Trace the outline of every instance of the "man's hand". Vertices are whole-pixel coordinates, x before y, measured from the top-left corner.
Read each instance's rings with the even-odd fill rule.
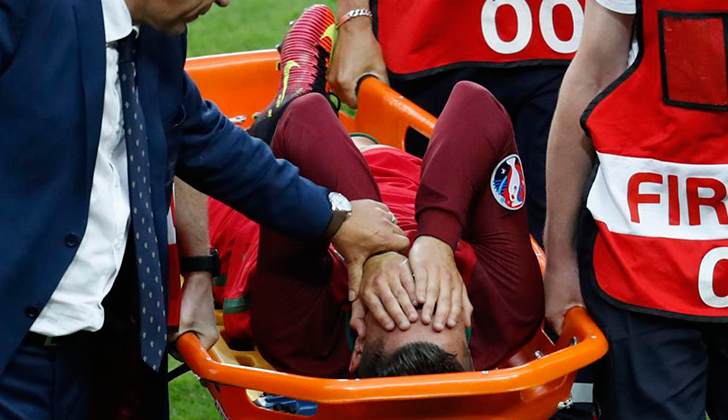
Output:
[[[578,306],[584,307],[584,304],[580,288],[578,270],[575,262],[562,264],[551,263],[547,261],[547,265],[544,275],[545,301],[545,316],[547,321],[557,334],[561,334],[562,326],[566,313],[572,308]]]
[[[360,296],[362,301],[384,329],[391,331],[396,326],[403,330],[410,328],[410,322],[414,322],[419,318],[416,310],[415,283],[406,257],[395,252],[388,252],[370,258],[364,265]]]
[[[352,302],[352,309],[350,322],[349,324],[351,329],[355,330],[357,332],[357,336],[363,338],[366,336],[366,324],[365,320],[367,311],[361,299],[357,299],[356,301]]]
[[[462,312],[464,314],[466,327],[470,327],[473,308],[468,296],[466,288],[455,263],[453,250],[448,244],[434,237],[428,236],[421,236],[416,239],[409,254],[410,264],[415,275],[416,297],[419,304],[424,304],[421,315],[423,323],[429,324],[433,319],[433,313],[437,307],[434,317],[433,328],[437,331],[442,331],[445,327],[445,322],[452,329],[457,323]]]
[[[373,34],[371,20],[367,18],[356,18],[350,20],[339,28],[336,44],[328,77],[328,81],[334,93],[336,93],[343,102],[352,108],[356,108],[358,104],[356,92],[357,83],[364,75],[371,75],[376,77],[384,83],[388,84],[387,72],[380,46]]]
[[[210,349],[217,341],[219,337],[219,333],[217,327],[212,290],[212,275],[208,272],[195,272],[186,274],[182,293],[182,297],[180,313],[180,322],[179,331],[170,338],[172,342],[176,341],[182,334],[192,331],[197,335],[202,344],[206,349]]]
[[[393,221],[393,216],[386,205],[372,200],[356,200],[351,202],[352,210],[351,216],[342,224],[339,230],[332,239],[333,245],[344,258],[349,273],[349,300],[353,302],[359,294],[363,265],[369,257],[380,252],[405,250],[409,245],[409,241],[402,231]]]

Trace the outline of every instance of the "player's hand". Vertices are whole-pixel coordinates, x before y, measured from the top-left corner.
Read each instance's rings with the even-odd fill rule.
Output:
[[[366,18],[357,18],[350,20],[339,28],[335,47],[330,68],[327,79],[333,91],[346,104],[352,108],[356,108],[358,104],[356,89],[358,81],[365,75],[371,75],[388,85],[387,71],[380,46],[373,34],[371,20]]]
[[[349,322],[350,328],[357,332],[357,336],[363,338],[366,336],[366,324],[365,320],[367,311],[361,299],[357,299],[356,301],[352,302],[352,309],[350,323]]]
[[[411,322],[415,322],[419,318],[416,310],[415,283],[406,257],[395,252],[388,252],[368,258],[364,266],[360,296],[367,308],[383,328],[390,331],[397,327],[403,330],[408,330]]]
[[[347,267],[349,278],[349,300],[353,302],[359,296],[363,266],[369,257],[375,254],[388,251],[400,251],[409,248],[409,241],[400,228],[395,224],[393,215],[385,204],[371,200],[356,200],[351,202],[352,206],[351,216],[342,225],[331,241],[337,250],[344,258]]]
[[[194,332],[198,337],[202,345],[208,350],[217,342],[219,335],[214,308],[214,301],[212,289],[212,274],[208,272],[195,272],[186,274],[182,294],[182,298],[180,310],[180,323],[178,332],[170,337],[170,341],[173,342],[183,334],[187,332]]]
[[[544,278],[545,304],[545,316],[548,323],[557,334],[561,334],[562,326],[566,313],[572,308],[578,306],[584,307],[584,304],[580,289],[578,269],[575,261],[552,261],[548,258]]]
[[[468,296],[466,288],[455,263],[453,250],[448,244],[434,237],[428,236],[420,236],[415,241],[409,253],[410,264],[415,277],[417,303],[424,305],[421,314],[422,321],[426,324],[432,323],[435,331],[442,331],[446,325],[451,328],[455,327],[462,314],[464,318],[466,327],[470,327],[473,308]]]

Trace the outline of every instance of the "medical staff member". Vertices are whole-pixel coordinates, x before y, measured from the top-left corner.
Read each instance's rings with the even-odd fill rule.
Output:
[[[548,319],[559,330],[566,310],[584,303],[609,340],[610,352],[598,365],[594,399],[600,420],[704,420],[706,409],[711,419],[728,419],[728,326],[728,266],[728,220],[725,183],[728,179],[728,77],[727,63],[728,5],[724,0],[590,0],[587,6],[583,42],[565,78],[550,139],[548,157],[548,217],[545,246],[549,256],[545,279]]]
[[[229,0],[0,0],[0,275],[0,416],[3,420],[157,419],[167,418],[166,373],[168,266],[167,217],[174,173],[198,189],[219,198],[268,227],[300,237],[315,238],[330,237],[349,263],[354,280],[365,259],[379,248],[402,248],[408,245],[383,205],[372,201],[351,201],[301,178],[293,165],[274,158],[267,145],[234,126],[214,105],[203,100],[193,81],[184,72],[186,49],[185,25],[217,4],[225,7]],[[191,325],[196,312],[183,302],[180,325]],[[212,306],[211,285],[202,284],[193,290]]]
[[[439,116],[455,83],[464,80],[473,81],[489,89],[506,108],[512,119],[529,189],[527,205],[530,231],[537,240],[541,241],[546,209],[544,174],[547,137],[559,89],[564,73],[580,42],[583,23],[583,0],[345,0],[338,0],[339,23],[337,44],[329,77],[333,90],[350,106],[357,106],[356,89],[360,77],[369,74],[390,82],[393,88],[435,116]],[[425,137],[411,133],[407,140],[407,150],[422,157],[427,144]]]

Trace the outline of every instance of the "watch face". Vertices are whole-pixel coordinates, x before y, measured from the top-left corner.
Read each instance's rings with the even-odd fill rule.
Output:
[[[352,210],[351,204],[342,194],[333,192],[329,194],[329,199],[331,203],[333,211],[338,211],[351,212]]]

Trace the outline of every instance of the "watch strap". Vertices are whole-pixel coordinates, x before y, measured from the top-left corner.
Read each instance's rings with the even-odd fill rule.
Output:
[[[326,238],[329,239],[333,238],[339,230],[343,224],[343,223],[348,217],[350,213],[349,212],[334,210],[332,216],[332,218],[327,227],[325,234]]]
[[[209,256],[201,256],[180,258],[180,271],[182,275],[192,272],[210,272],[214,276],[218,276],[220,273],[220,260],[218,250],[212,249]]]

